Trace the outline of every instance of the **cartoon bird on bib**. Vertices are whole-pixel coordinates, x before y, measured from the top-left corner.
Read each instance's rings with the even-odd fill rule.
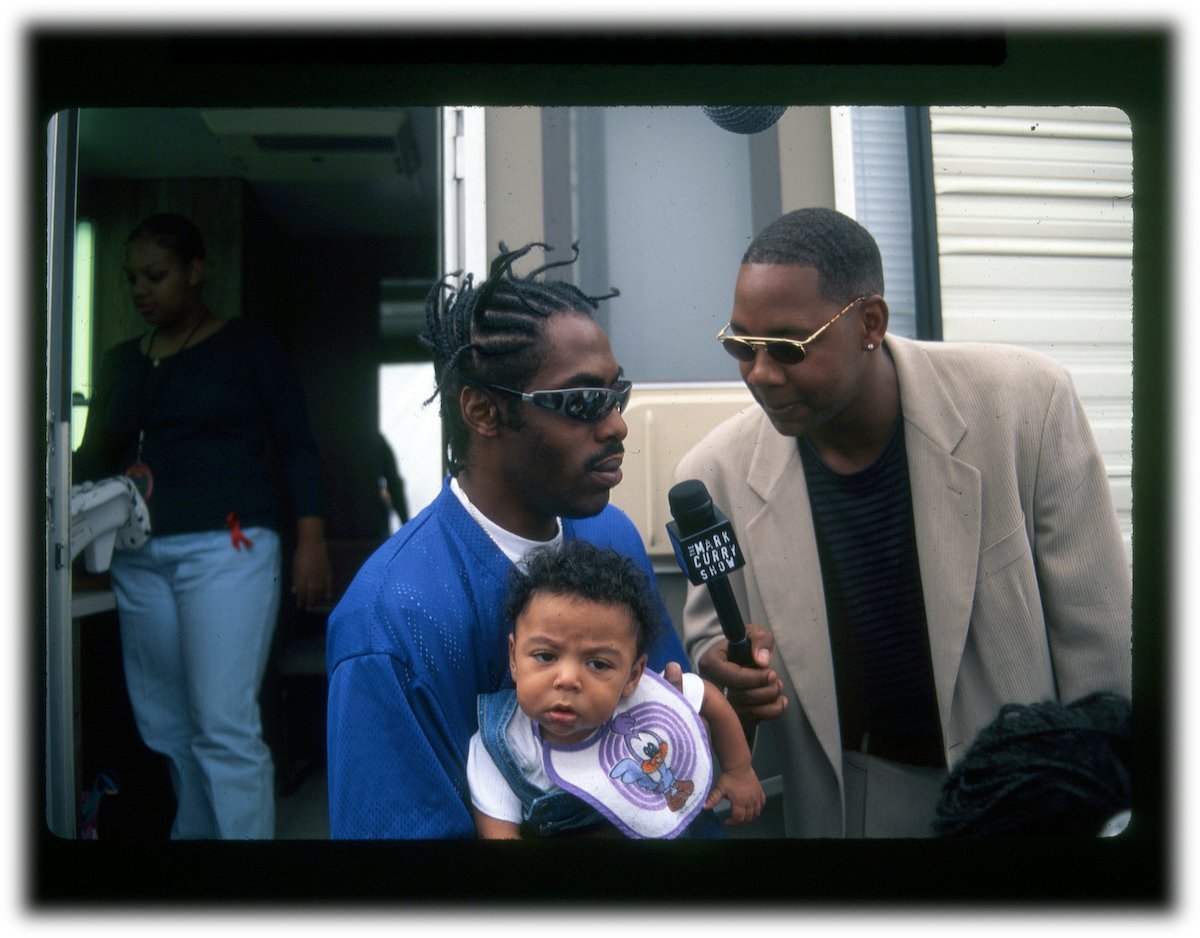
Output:
[[[651,730],[637,731],[634,719],[627,714],[622,714],[613,719],[612,730],[623,738],[633,757],[622,758],[611,770],[610,777],[638,787],[649,792],[661,794],[672,812],[681,810],[694,790],[693,781],[676,778],[668,763],[670,748],[667,740]]]

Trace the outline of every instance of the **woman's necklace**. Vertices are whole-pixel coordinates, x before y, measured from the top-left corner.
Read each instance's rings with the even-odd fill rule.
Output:
[[[153,402],[148,406],[143,407],[142,427],[139,431],[135,459],[125,471],[125,475],[130,478],[138,489],[144,501],[150,501],[153,489],[153,473],[143,458],[145,434],[145,425],[148,421]],[[208,314],[205,310],[199,319],[185,338],[180,346],[173,354],[178,354],[185,350],[200,328],[208,318]],[[147,345],[145,356],[154,368],[158,368],[162,359],[152,357],[152,351],[157,335],[156,326]],[[145,402],[145,379],[143,371],[142,390],[141,398]],[[161,394],[162,382],[159,382],[155,395],[155,400]]]
[[[208,318],[208,314],[206,310],[201,316],[183,341],[179,348],[172,354],[177,354],[185,350],[201,326],[205,323]],[[161,363],[162,357],[156,357],[152,356],[152,351],[157,335],[157,327],[155,327],[151,334],[150,340],[147,346],[146,356],[151,362],[154,367],[158,367]]]

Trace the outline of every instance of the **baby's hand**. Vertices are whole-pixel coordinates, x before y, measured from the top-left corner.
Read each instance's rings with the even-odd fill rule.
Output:
[[[765,803],[765,794],[757,776],[750,766],[744,768],[730,771],[722,771],[714,784],[704,805],[705,810],[713,808],[724,799],[728,799],[731,806],[730,816],[725,823],[731,826],[752,822],[758,817]]]

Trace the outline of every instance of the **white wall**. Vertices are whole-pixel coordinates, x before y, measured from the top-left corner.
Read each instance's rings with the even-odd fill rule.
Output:
[[[442,444],[439,412],[440,397],[424,405],[434,390],[433,363],[408,364],[389,364],[381,367],[379,377],[379,409],[380,431],[393,450],[404,485],[409,517],[413,517],[438,494],[442,480]]]

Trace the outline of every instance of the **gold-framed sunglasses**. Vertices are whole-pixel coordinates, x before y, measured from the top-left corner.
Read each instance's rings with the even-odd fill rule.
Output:
[[[716,338],[730,355],[742,362],[751,362],[755,359],[759,348],[765,348],[771,359],[781,364],[792,365],[803,361],[807,353],[807,347],[854,305],[867,297],[859,295],[845,306],[827,322],[805,339],[801,340],[782,338],[750,336],[740,336],[730,333],[731,323],[727,323],[718,333]]]

